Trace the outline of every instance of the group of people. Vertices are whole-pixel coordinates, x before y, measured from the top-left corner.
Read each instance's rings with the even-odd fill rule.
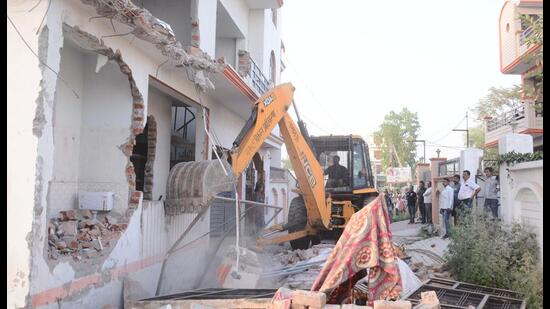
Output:
[[[402,195],[392,193],[385,189],[385,197],[391,222],[394,212],[398,214],[403,212],[407,209],[410,217],[409,224],[415,223],[417,209],[420,214],[420,223],[425,224],[432,224],[432,193],[438,195],[439,199],[439,211],[443,218],[443,224],[445,228],[445,233],[443,239],[449,237],[450,226],[450,222],[451,215],[454,219],[454,225],[458,224],[458,215],[466,210],[471,210],[473,206],[473,201],[482,188],[472,179],[470,170],[464,170],[462,174],[463,183],[461,184],[461,179],[460,175],[456,174],[451,178],[443,178],[443,189],[432,190],[431,181],[420,181],[416,193],[412,184],[406,193]],[[485,194],[485,210],[495,218],[498,218],[498,181],[494,175],[492,167],[487,167],[484,171],[486,175]],[[394,196],[397,201],[394,203]]]

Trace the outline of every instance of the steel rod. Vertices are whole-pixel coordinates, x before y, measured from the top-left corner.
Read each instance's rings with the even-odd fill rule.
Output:
[[[239,203],[249,204],[254,205],[272,208],[279,209],[283,210],[282,209],[282,207],[272,205],[258,202],[247,200],[242,200],[238,199]],[[224,197],[218,196],[217,196],[214,198],[219,200],[226,201],[230,201],[235,202],[236,200],[237,199]]]

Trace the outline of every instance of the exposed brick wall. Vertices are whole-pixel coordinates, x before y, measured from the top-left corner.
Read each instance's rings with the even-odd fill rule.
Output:
[[[251,66],[250,55],[248,51],[243,50],[239,50],[238,53],[238,73],[243,77],[245,77],[249,75],[251,70]]]
[[[156,151],[157,135],[157,125],[156,121],[153,116],[147,116],[147,142],[148,146],[147,153],[147,161],[145,165],[144,186],[144,190],[143,192],[145,200],[153,200],[153,187],[154,165]]]

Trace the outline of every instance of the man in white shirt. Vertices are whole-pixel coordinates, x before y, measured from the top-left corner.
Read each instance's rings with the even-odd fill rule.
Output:
[[[469,170],[464,170],[462,175],[464,181],[460,188],[458,194],[458,198],[460,202],[460,207],[462,211],[465,204],[470,210],[473,205],[473,199],[481,189],[479,185],[476,184],[470,176],[471,174]]]
[[[425,192],[423,194],[425,208],[426,222],[426,223],[431,224],[432,224],[432,192],[431,181],[427,181],[426,184],[427,184],[427,188]]]
[[[440,213],[443,217],[443,221],[445,228],[445,234],[443,237],[444,239],[449,237],[450,225],[449,221],[452,211],[454,199],[454,193],[453,189],[449,185],[449,178],[444,178],[443,183],[444,189],[440,191],[439,202]]]
[[[485,190],[485,195],[484,193],[485,201],[485,209],[487,212],[491,212],[494,218],[498,218],[498,205],[499,207],[498,198],[498,188],[499,184],[497,178],[493,174],[493,170],[490,166],[484,169],[486,175]]]

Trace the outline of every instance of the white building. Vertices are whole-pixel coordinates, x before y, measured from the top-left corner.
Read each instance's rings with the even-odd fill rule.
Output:
[[[530,73],[543,72],[542,64],[538,65],[531,57],[543,47],[539,45],[528,46],[526,39],[533,34],[533,30],[518,18],[522,13],[536,19],[543,13],[543,0],[513,0],[511,1],[504,1],[499,18],[499,43],[500,71],[504,74],[521,76],[523,85],[535,85],[537,76],[533,77]],[[535,103],[542,103],[542,98],[538,98],[538,102],[524,95],[522,104],[500,116],[488,117],[484,123],[485,133],[485,147],[497,148],[499,139],[507,134],[514,133],[528,134],[533,136],[533,151],[542,150],[543,142],[543,111],[535,109]]]
[[[161,262],[166,251],[189,225],[196,214],[165,215],[162,199],[166,196],[167,175],[176,162],[213,158],[212,145],[229,149],[246,120],[256,99],[266,90],[278,82],[282,68],[281,0],[139,0],[81,0],[22,1],[8,0],[8,90],[8,308],[28,306],[35,308],[99,308],[107,304],[121,305],[123,279],[131,278],[141,283],[146,297],[154,293]],[[48,222],[62,211],[76,209],[78,191],[114,191],[112,216],[124,223],[121,236],[98,256],[80,260],[64,257],[53,259],[49,256]],[[198,237],[212,229],[211,216],[204,216],[183,242],[196,241],[179,251],[187,262],[167,275],[161,294],[193,287],[199,285],[211,239]],[[258,179],[266,179],[264,197],[275,189],[279,195],[277,205],[284,206],[290,198],[284,198],[280,182],[271,182],[270,171],[281,167],[281,137],[276,129],[254,159],[253,168],[240,179],[240,196],[250,198],[247,193]]]

